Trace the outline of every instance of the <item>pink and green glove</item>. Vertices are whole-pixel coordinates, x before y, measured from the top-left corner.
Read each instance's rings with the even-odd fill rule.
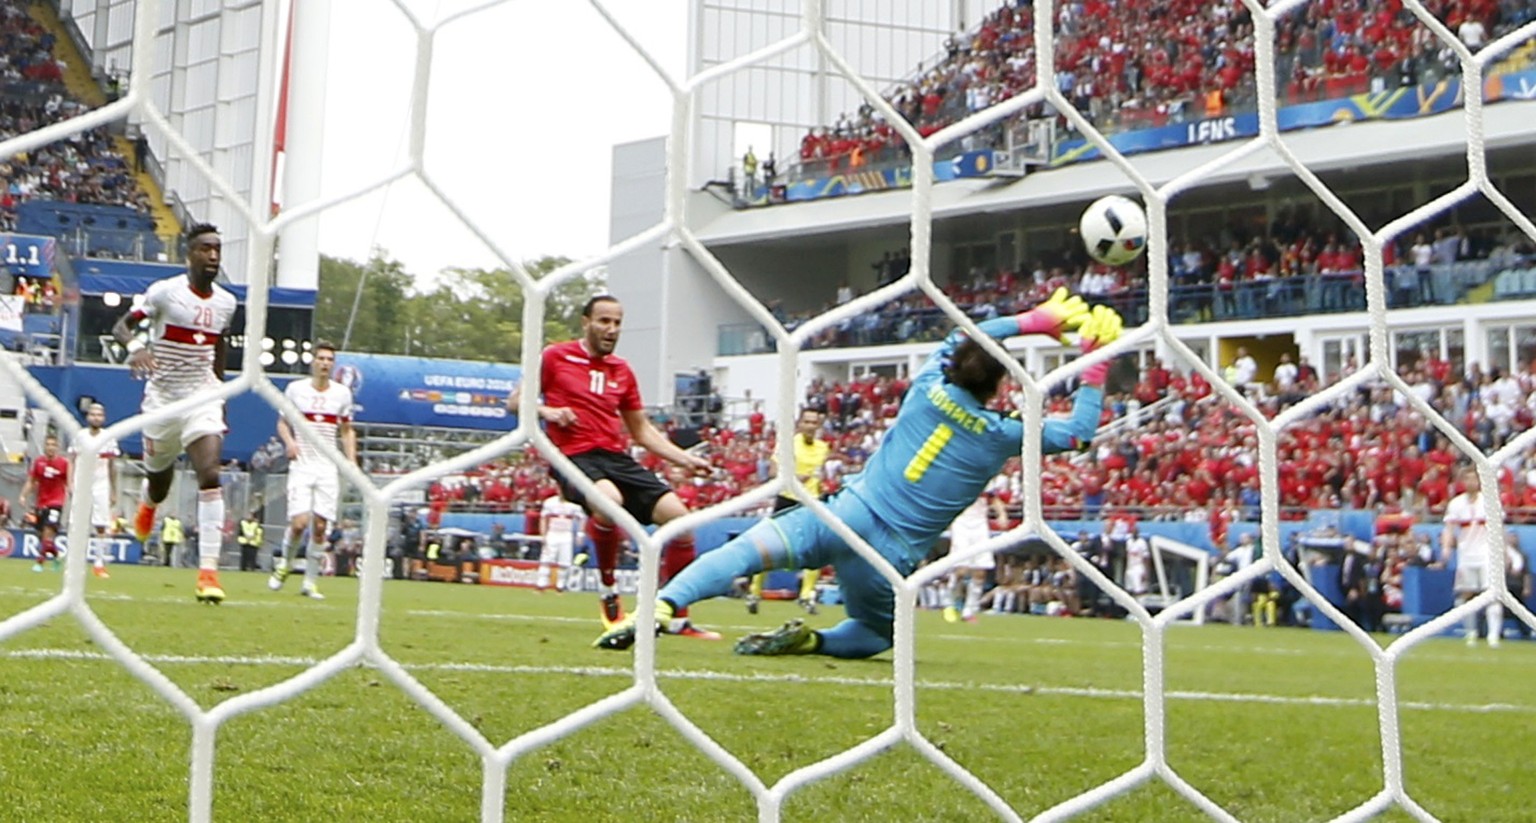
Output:
[[[1079,346],[1082,353],[1086,354],[1113,342],[1121,335],[1123,328],[1123,320],[1116,311],[1106,306],[1099,305],[1093,307],[1079,326]],[[1081,378],[1082,384],[1100,387],[1104,386],[1111,361],[1107,360],[1087,367],[1083,372]]]
[[[1051,336],[1065,343],[1064,336],[1066,332],[1079,328],[1089,316],[1089,306],[1081,297],[1070,293],[1066,288],[1058,288],[1049,299],[1029,311],[1017,315],[1019,333],[1024,335],[1039,334]]]

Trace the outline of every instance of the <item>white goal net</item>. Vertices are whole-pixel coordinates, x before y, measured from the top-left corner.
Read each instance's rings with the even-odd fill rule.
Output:
[[[1492,61],[1536,34],[1534,23],[1472,52],[1417,0],[1403,3],[1461,61],[1469,179],[1453,191],[1377,227],[1369,226],[1292,154],[1276,128],[1275,21],[1304,10],[1305,0],[1245,4],[1254,21],[1261,134],[1162,185],[1151,184],[1059,91],[1053,69],[1052,2],[1036,0],[1038,74],[1032,90],[923,137],[845,63],[828,40],[827,3],[803,0],[798,30],[780,42],[691,77],[670,77],[600,2],[592,6],[662,78],[674,99],[664,220],[605,251],[536,279],[438,185],[422,158],[433,41],[446,27],[474,25],[476,14],[499,3],[489,1],[436,20],[399,8],[419,38],[409,169],[390,171],[364,187],[289,207],[273,219],[261,203],[246,203],[239,213],[249,229],[247,335],[258,336],[265,327],[275,239],[284,227],[414,174],[500,258],[525,292],[522,361],[528,379],[538,380],[546,299],[558,285],[616,258],[667,240],[688,251],[775,339],[779,356],[778,430],[793,430],[796,358],[818,333],[902,295],[920,291],[975,337],[988,340],[932,279],[934,156],[951,143],[1042,102],[1060,112],[1116,166],[1145,203],[1150,225],[1150,319],[1110,347],[1038,377],[1004,356],[1023,391],[1027,432],[1041,430],[1047,391],[1090,365],[1157,341],[1181,356],[1257,428],[1262,497],[1261,558],[1239,572],[1153,613],[1070,549],[1047,525],[1038,491],[1025,498],[1023,524],[983,548],[997,548],[1028,534],[1040,535],[1077,570],[1113,597],[1142,630],[1144,746],[1140,763],[1114,778],[1034,816],[1039,820],[1068,819],[1146,784],[1161,781],[1215,820],[1236,818],[1182,777],[1166,755],[1165,653],[1170,628],[1262,576],[1278,572],[1355,640],[1374,665],[1382,767],[1378,792],[1338,819],[1364,820],[1396,805],[1417,819],[1434,819],[1405,788],[1397,680],[1398,661],[1413,646],[1459,623],[1464,615],[1497,600],[1527,624],[1534,618],[1505,588],[1502,555],[1494,551],[1488,591],[1382,648],[1325,599],[1280,554],[1277,436],[1284,428],[1369,379],[1391,384],[1477,465],[1485,488],[1496,488],[1496,466],[1506,457],[1536,444],[1536,429],[1487,456],[1413,393],[1390,365],[1382,245],[1459,201],[1481,193],[1532,239],[1536,228],[1490,181],[1483,154],[1483,73]],[[910,273],[789,331],[716,259],[689,227],[690,114],[702,87],[803,46],[813,48],[893,126],[912,150]],[[752,793],[762,820],[776,821],[791,794],[894,748],[907,747],[942,770],[1007,821],[1024,819],[1021,812],[927,737],[917,723],[914,626],[918,591],[965,558],[948,557],[905,578],[815,500],[806,502],[894,584],[897,591],[891,724],[856,747],[793,770],[771,785],[676,707],[658,681],[657,640],[642,633],[635,649],[632,686],[510,740],[493,740],[408,672],[379,642],[388,507],[396,495],[530,444],[561,470],[573,469],[539,429],[526,423],[493,443],[376,486],[329,443],[322,443],[264,372],[254,345],[218,397],[251,391],[260,395],[330,457],[366,499],[366,530],[355,637],[346,647],[284,682],[225,700],[206,710],[180,686],[113,633],[86,601],[86,553],[70,552],[59,594],[0,623],[0,640],[8,640],[54,617],[73,616],[103,651],[182,714],[193,730],[188,801],[191,821],[212,820],[219,731],[232,720],[294,699],[352,666],[370,665],[458,736],[483,762],[481,820],[503,820],[509,764],[568,735],[633,707],[647,706]],[[1370,358],[1353,377],[1269,420],[1169,330],[1168,203],[1224,168],[1265,150],[1275,153],[1363,241]],[[136,113],[233,203],[237,187],[195,154],[137,81],[125,96],[95,112],[0,142],[5,158]],[[625,511],[603,506],[641,548],[640,624],[650,620],[662,544],[706,522],[757,505],[784,490],[806,493],[791,477],[720,506],[694,513],[649,534]],[[134,46],[133,79],[149,75],[154,27],[169,0],[140,0]],[[68,531],[86,535],[94,450],[86,447],[80,457]],[[73,416],[11,357],[0,361],[30,398],[71,429]],[[196,398],[111,426],[104,436],[122,436],[212,397]],[[1041,445],[1031,437],[1021,444],[1026,490],[1040,489]],[[1499,498],[1488,495],[1492,544],[1504,541]],[[536,421],[535,396],[524,393],[519,420]],[[790,438],[779,439],[779,464],[793,464]]]

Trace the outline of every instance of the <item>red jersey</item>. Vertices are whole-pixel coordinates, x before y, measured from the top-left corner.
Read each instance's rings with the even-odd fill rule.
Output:
[[[643,409],[637,381],[626,360],[615,355],[593,358],[581,339],[548,346],[542,355],[541,390],[544,405],[555,407],[570,407],[575,413],[577,421],[569,426],[547,425],[546,430],[553,443],[568,457],[598,449],[619,452],[626,451],[628,440],[620,412]]]
[[[36,483],[37,488],[36,501],[36,508],[59,508],[64,506],[69,469],[68,459],[61,455],[51,458],[40,455],[34,461],[29,473]]]

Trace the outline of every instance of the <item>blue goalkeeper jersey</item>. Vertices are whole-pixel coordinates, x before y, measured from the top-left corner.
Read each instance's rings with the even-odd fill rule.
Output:
[[[960,512],[974,502],[1010,456],[1019,455],[1024,424],[1018,417],[990,410],[967,391],[946,381],[943,368],[965,335],[956,328],[916,373],[896,420],[863,472],[849,479],[847,490],[865,503],[869,509],[903,539],[909,560],[918,561]],[[1077,390],[1071,419],[1048,419],[1044,425],[1043,452],[1052,453],[1078,448],[1093,438],[1102,406],[1102,389],[1084,385]],[[1018,334],[1017,318],[1008,316],[979,323],[980,330],[1000,340]]]

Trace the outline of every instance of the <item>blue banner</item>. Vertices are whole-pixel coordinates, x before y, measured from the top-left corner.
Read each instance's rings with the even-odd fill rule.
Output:
[[[505,401],[522,376],[520,366],[470,361],[444,360],[385,355],[344,353],[339,355],[335,379],[352,389],[357,406],[354,417],[359,422],[507,431],[515,427],[515,416],[506,410]]]
[[[1277,112],[1277,126],[1281,132],[1359,121],[1412,118],[1442,113],[1463,105],[1460,76],[1429,86],[1416,86],[1281,107]],[[1108,141],[1123,155],[1253,137],[1259,133],[1259,119],[1256,111],[1110,135]],[[759,187],[745,198],[750,205],[814,200],[911,186],[911,166],[848,173],[795,181],[778,187],[783,191],[775,197],[768,187]],[[1484,86],[1484,102],[1536,99],[1536,69],[1486,78]],[[940,182],[995,173],[992,151],[973,151],[949,160],[935,162],[935,180]],[[1101,157],[1099,149],[1083,138],[1060,141],[1052,147],[1050,168]]]
[[[0,559],[13,558],[36,562],[39,557],[40,539],[33,531],[21,529],[0,529]],[[143,555],[142,546],[138,541],[126,536],[115,536],[101,539],[98,546],[106,552],[106,561],[110,564],[139,564]],[[69,535],[60,535],[55,540],[61,554],[68,554]]]
[[[77,364],[69,367],[53,366],[30,366],[28,372],[65,405],[76,413],[77,421],[83,424],[82,399],[88,397],[105,404],[109,426],[138,412],[144,391],[144,381],[134,379],[127,368],[116,366]],[[275,433],[276,411],[260,397],[249,391],[226,400],[226,420],[239,423],[230,427],[223,444],[223,457],[245,461]],[[120,446],[125,454],[136,456],[142,453],[142,437],[137,432],[120,438]],[[274,383],[282,389],[291,377],[273,375]]]
[[[0,234],[0,267],[11,274],[34,278],[47,279],[53,277],[53,268],[57,247],[57,241],[51,237],[20,234]]]
[[[1463,89],[1459,75],[1430,86],[1417,86],[1281,107],[1277,112],[1277,127],[1281,132],[1361,121],[1403,119],[1439,114],[1462,106]],[[1108,140],[1122,155],[1177,147],[1213,143],[1256,136],[1259,132],[1258,114],[1253,112],[1113,135]],[[1495,76],[1485,81],[1484,102],[1536,99],[1536,70]],[[1099,149],[1081,138],[1058,143],[1053,146],[1051,167],[1101,157]]]
[[[811,200],[899,188],[911,187],[913,171],[909,165],[896,168],[889,168],[855,171],[823,178],[801,180],[784,185],[781,200],[787,202]],[[995,171],[994,151],[970,151],[954,158],[934,161],[935,182],[944,182],[957,179],[985,176]],[[767,205],[771,200],[771,189],[760,185],[747,200],[754,205]]]

